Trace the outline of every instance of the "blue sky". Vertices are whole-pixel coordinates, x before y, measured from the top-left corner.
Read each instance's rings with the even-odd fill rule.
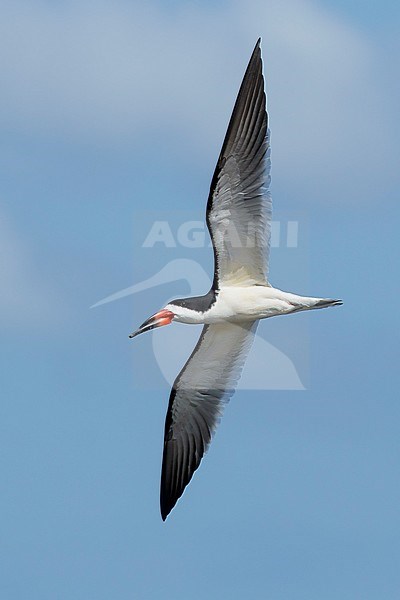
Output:
[[[84,2],[3,2],[0,23],[0,153],[3,170],[0,185],[0,322],[2,334],[1,470],[0,596],[8,600],[86,600],[226,597],[283,600],[395,600],[399,586],[399,406],[397,401],[399,318],[395,304],[398,293],[398,108],[399,4],[316,1],[184,3]],[[143,248],[144,225],[160,215],[175,230],[188,219],[202,222],[209,183],[233,104],[250,52],[261,34],[272,132],[272,189],[276,219],[284,229],[290,220],[298,223],[298,245],[291,249],[283,242],[272,249],[270,274],[273,285],[300,293],[344,298],[342,308],[263,322],[260,336],[295,367],[306,390],[252,389],[258,356],[249,357],[245,384],[229,404],[211,448],[189,488],[165,524],[159,516],[158,497],[163,428],[169,388],[154,352],[165,347],[173,369],[179,369],[176,340],[192,339],[196,330],[177,326],[129,341],[128,334],[170,297],[189,293],[187,281],[171,281],[90,310],[102,298],[153,276],[173,260],[193,260],[209,275],[213,260],[208,247]]]

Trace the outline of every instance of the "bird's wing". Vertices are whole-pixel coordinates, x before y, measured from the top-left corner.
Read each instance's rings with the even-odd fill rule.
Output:
[[[270,150],[268,121],[260,45],[258,40],[245,73],[232,114],[222,148],[212,180],[207,206],[206,218],[214,249],[215,267],[213,288],[217,288],[223,285],[232,285],[265,284],[267,280],[272,206],[272,200],[269,192],[270,176]]]
[[[165,428],[160,500],[162,517],[164,521],[188,484],[199,465],[219,421],[224,405],[232,395],[254,336],[258,321],[238,324],[228,322],[205,325],[199,340],[189,359],[178,376],[172,388],[166,417]]]

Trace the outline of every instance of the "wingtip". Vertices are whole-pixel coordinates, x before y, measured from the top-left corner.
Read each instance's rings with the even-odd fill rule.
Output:
[[[261,53],[261,45],[262,39],[263,38],[259,37],[254,47],[248,66],[257,63],[262,60]]]
[[[165,522],[171,511],[173,507],[169,506],[166,506],[163,504],[160,505],[160,510],[162,521]]]
[[[259,52],[261,52],[261,45],[262,39],[263,38],[259,37],[256,43],[253,51],[253,55],[254,55]]]
[[[160,512],[163,522],[165,522],[168,516],[174,507],[176,503],[177,499],[176,498],[175,503],[170,496],[166,492],[165,486],[162,482],[160,490]]]

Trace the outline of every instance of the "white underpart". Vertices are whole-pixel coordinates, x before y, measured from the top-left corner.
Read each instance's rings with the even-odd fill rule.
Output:
[[[179,306],[168,304],[165,308],[172,311],[175,315],[174,320],[182,323],[193,324],[208,324],[226,321],[236,322],[262,319],[302,310],[309,310],[315,308],[317,304],[321,302],[321,298],[305,297],[290,293],[268,286],[248,286],[244,287],[226,286],[219,290],[216,301],[209,310],[202,312]]]

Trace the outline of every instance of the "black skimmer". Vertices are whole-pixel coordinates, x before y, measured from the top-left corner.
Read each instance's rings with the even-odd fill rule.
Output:
[[[240,88],[212,180],[207,204],[206,219],[213,245],[215,264],[213,284],[209,292],[203,296],[174,300],[143,323],[130,337],[175,322],[204,325],[200,338],[190,357],[174,382],[170,396],[165,425],[160,501],[162,520],[166,519],[190,481],[208,447],[225,405],[232,395],[260,319],[307,310],[318,309],[341,304],[340,300],[301,296],[274,288],[268,281],[268,262],[272,203],[269,191],[270,177],[270,140],[260,45],[259,38],[252,54]]]

